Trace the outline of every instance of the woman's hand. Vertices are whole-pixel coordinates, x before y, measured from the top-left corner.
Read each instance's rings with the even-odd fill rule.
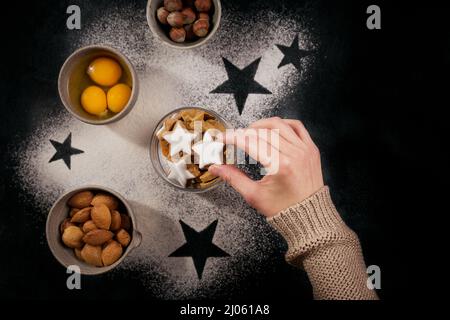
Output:
[[[303,124],[297,120],[276,118],[263,119],[253,123],[248,129],[229,130],[221,138],[225,144],[232,144],[243,150],[253,158],[259,162],[268,170],[269,174],[258,181],[254,181],[233,165],[214,165],[209,168],[210,172],[221,177],[244,197],[248,204],[267,217],[275,216],[279,212],[305,199],[316,192],[324,185],[323,181],[319,151]],[[279,139],[273,139],[273,134],[279,134]],[[249,140],[258,143],[248,143]]]

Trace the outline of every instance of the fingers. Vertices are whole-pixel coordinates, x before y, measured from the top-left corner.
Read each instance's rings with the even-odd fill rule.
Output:
[[[272,148],[288,156],[295,152],[295,148],[293,144],[290,143],[284,138],[280,135],[278,130],[266,129],[255,128],[255,129],[252,128],[245,131],[245,134],[249,136],[257,136],[261,140],[272,146]]]
[[[250,129],[237,129],[235,130],[227,130],[225,134],[219,137],[225,144],[230,144],[234,145],[240,149],[245,151],[248,155],[254,159],[259,162],[265,167],[270,167],[273,158],[279,155],[279,150],[275,148],[270,144],[266,141],[258,136],[256,130]]]
[[[299,138],[306,143],[313,143],[313,142],[307,130],[301,121],[297,120],[289,119],[283,119],[283,121],[291,127]]]
[[[244,151],[251,157],[262,164],[267,171],[267,174],[277,174],[280,162],[299,157],[299,152],[312,151],[318,151],[307,130],[300,121],[289,119],[283,120],[279,118],[271,118],[257,121],[250,128],[242,129],[228,130],[218,138],[226,144],[233,145]]]
[[[249,128],[270,129],[278,129],[281,137],[295,146],[302,142],[301,140],[292,127],[280,118],[278,117],[272,117],[274,118],[262,119],[257,121],[251,124]]]
[[[252,198],[252,196],[258,186],[256,182],[252,180],[244,173],[233,165],[211,165],[208,170],[213,174],[220,177],[230,185],[238,192],[243,196],[246,201]]]

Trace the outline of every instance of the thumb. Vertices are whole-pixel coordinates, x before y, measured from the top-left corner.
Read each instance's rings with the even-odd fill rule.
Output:
[[[243,172],[233,165],[213,165],[209,167],[209,170],[212,174],[220,177],[231,186],[244,197],[245,201],[249,199],[255,190],[257,186],[256,182],[252,180]]]

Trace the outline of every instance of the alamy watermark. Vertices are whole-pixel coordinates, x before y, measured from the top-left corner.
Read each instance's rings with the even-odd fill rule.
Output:
[[[67,279],[66,281],[66,285],[69,290],[75,290],[73,289],[80,290],[81,288],[81,271],[79,266],[77,265],[71,265],[67,267],[66,274],[70,274]]]
[[[367,28],[370,30],[377,30],[381,29],[381,10],[379,6],[375,5],[371,5],[367,8],[366,13],[370,15],[367,19],[366,24]]]
[[[80,30],[81,28],[81,10],[79,6],[77,5],[71,5],[67,7],[66,12],[69,16],[66,21],[66,25],[69,30],[75,30],[73,29]]]
[[[381,289],[381,270],[379,266],[377,265],[371,265],[367,267],[367,271],[366,271],[368,275],[367,282],[366,284],[368,289],[374,290],[377,289]]]

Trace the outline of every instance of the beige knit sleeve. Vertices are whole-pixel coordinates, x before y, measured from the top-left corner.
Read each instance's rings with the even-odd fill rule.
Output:
[[[286,254],[286,260],[293,265],[304,268],[307,273],[313,289],[314,299],[335,299],[339,300],[350,299],[378,299],[376,291],[368,289],[366,268],[358,238],[354,232],[345,224],[334,206],[330,196],[328,187],[324,187],[317,192],[303,201],[281,212],[276,216],[267,220],[286,240],[288,245],[288,250]]]

